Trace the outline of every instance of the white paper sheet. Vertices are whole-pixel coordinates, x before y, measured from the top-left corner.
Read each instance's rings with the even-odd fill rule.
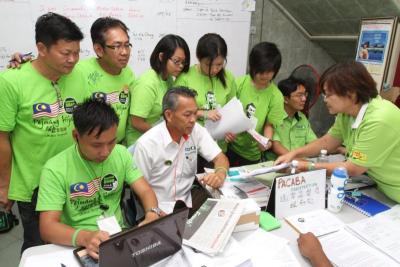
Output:
[[[205,126],[211,135],[215,140],[223,140],[226,133],[230,132],[236,134],[249,130],[252,126],[251,120],[244,115],[243,107],[240,101],[235,97],[228,102],[225,106],[218,110],[221,116],[221,120],[214,122],[208,119],[205,123]]]
[[[327,256],[336,266],[345,267],[379,267],[386,266],[384,267],[399,266],[393,260],[375,249],[371,247],[345,230],[341,230],[319,238],[323,248]]]
[[[395,205],[392,209],[378,214],[373,217],[368,218],[351,224],[347,226],[349,230],[353,232],[368,243],[390,256],[400,264],[400,205]]]
[[[291,267],[291,266],[295,267],[300,266],[300,264],[295,257],[288,244],[288,240],[277,236],[262,229],[258,229],[248,236],[241,241],[241,245],[249,251],[251,259],[253,266],[257,266],[261,267],[268,266]]]
[[[344,223],[334,215],[328,211],[324,209],[319,209],[313,211],[294,215],[286,218],[286,221],[298,231],[302,233],[312,232],[316,236],[320,236],[337,231],[344,227]]]

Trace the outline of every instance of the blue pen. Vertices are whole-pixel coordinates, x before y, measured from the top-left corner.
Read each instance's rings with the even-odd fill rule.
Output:
[[[20,55],[21,61],[21,62],[25,62],[24,58],[30,56],[32,56],[32,52],[28,52],[30,53],[22,54]],[[13,59],[9,60],[9,62],[17,61],[15,60],[17,59]]]

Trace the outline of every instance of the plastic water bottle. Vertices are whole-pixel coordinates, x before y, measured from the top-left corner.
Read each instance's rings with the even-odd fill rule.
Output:
[[[347,170],[343,167],[337,167],[339,168],[335,168],[331,176],[331,185],[328,191],[328,210],[329,210],[336,213],[340,211],[343,205],[343,201],[344,199],[345,193],[344,189],[347,182],[348,176]]]
[[[327,151],[326,149],[323,149],[320,151],[320,155],[318,157],[317,162],[322,163],[327,163],[329,162],[328,158]]]

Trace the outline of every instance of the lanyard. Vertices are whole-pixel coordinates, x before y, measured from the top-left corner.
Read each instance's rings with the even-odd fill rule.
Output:
[[[84,159],[83,158],[79,151],[79,149],[77,145],[76,144],[76,149],[82,164],[86,170],[90,175],[95,175],[93,176],[97,179],[102,177],[103,173],[104,162],[101,163],[101,171],[100,176],[98,176],[93,168],[90,164],[90,162],[88,162]],[[100,187],[100,182],[97,183],[99,183],[97,192],[99,195],[100,199],[100,203],[99,207],[102,211],[102,212],[104,216],[106,212],[109,208],[109,205],[105,203],[105,199]],[[96,181],[95,181],[96,183],[98,182]]]
[[[57,99],[58,107],[59,112],[63,107],[63,103],[61,95],[61,91],[59,87],[57,82],[51,82],[52,85],[55,90]]]

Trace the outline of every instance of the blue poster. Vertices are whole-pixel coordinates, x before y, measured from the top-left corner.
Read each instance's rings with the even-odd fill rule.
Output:
[[[379,63],[383,63],[384,59],[385,52],[387,45],[389,31],[362,31],[361,37],[357,54],[357,59],[360,61],[366,61]]]

